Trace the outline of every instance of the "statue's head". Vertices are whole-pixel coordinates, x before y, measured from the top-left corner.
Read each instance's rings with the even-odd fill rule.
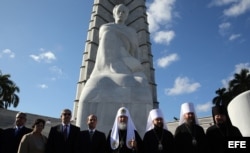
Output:
[[[125,22],[127,18],[129,13],[129,9],[123,4],[118,4],[120,5],[115,5],[115,7],[113,9],[113,16],[115,20],[116,23],[123,23]]]

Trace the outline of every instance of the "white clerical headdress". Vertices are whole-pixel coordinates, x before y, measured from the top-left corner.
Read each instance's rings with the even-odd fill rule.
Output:
[[[110,143],[111,147],[113,150],[118,148],[119,146],[119,135],[118,122],[118,118],[121,116],[127,116],[128,119],[127,124],[127,129],[126,144],[128,148],[131,148],[129,144],[129,140],[130,141],[133,139],[135,139],[135,135],[134,130],[136,130],[136,129],[131,117],[130,118],[130,114],[127,108],[123,107],[121,107],[117,112],[117,113],[114,124],[113,125],[110,138]]]
[[[195,120],[197,125],[198,123],[198,122],[194,107],[193,103],[190,103],[186,102],[188,103],[183,103],[181,106],[180,116],[179,125],[180,125],[185,122],[184,115],[185,114],[191,112],[193,112],[195,116]]]
[[[150,111],[147,122],[146,131],[148,131],[154,128],[153,121],[153,120],[157,118],[161,118],[163,119],[164,127],[162,128],[167,129],[167,127],[165,123],[164,116],[161,110],[159,109],[154,109]]]

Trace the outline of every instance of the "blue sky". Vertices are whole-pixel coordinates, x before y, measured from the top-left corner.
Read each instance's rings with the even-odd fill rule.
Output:
[[[198,117],[205,117],[211,115],[212,99],[216,96],[215,91],[219,88],[225,87],[227,83],[232,77],[234,73],[238,73],[242,68],[246,68],[250,69],[250,0],[147,0],[148,16],[149,25],[157,88],[158,101],[167,121],[173,121],[174,116],[179,119],[180,105],[185,102],[194,102]],[[20,88],[18,95],[20,98],[20,103],[17,108],[9,108],[14,110],[54,117],[59,117],[61,110],[65,108],[73,109],[73,102],[75,99],[77,82],[79,78],[79,74],[93,2],[92,0],[76,0],[72,1],[68,0],[24,0],[20,1],[12,0],[0,0],[0,69],[3,74],[10,74],[11,78]]]

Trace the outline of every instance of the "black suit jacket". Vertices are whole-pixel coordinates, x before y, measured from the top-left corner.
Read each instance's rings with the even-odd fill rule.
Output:
[[[46,153],[77,153],[79,152],[78,145],[79,140],[80,128],[74,125],[70,124],[70,129],[67,140],[64,139],[63,129],[63,125],[61,124],[53,127],[51,127],[48,137],[48,139],[46,147]]]
[[[17,153],[17,152],[19,145],[20,142],[22,138],[22,136],[28,133],[32,132],[32,129],[26,127],[22,127],[20,131],[19,130],[18,134],[15,134],[15,128],[9,128],[2,131],[1,142],[0,153]]]
[[[80,144],[79,142],[80,149],[80,153],[103,153],[105,152],[106,138],[105,134],[103,132],[96,130],[95,131],[92,137],[92,141],[90,138],[90,134],[88,130],[85,130],[80,132]]]

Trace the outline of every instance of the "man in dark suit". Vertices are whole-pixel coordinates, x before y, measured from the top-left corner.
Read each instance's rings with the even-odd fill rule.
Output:
[[[32,129],[25,127],[25,122],[26,124],[27,117],[26,113],[20,112],[16,114],[15,125],[15,127],[13,128],[8,128],[2,131],[1,140],[1,142],[0,153],[17,153],[18,147],[23,135],[24,135],[31,132],[32,130]]]
[[[106,137],[104,133],[96,129],[97,121],[97,116],[96,116],[92,114],[88,116],[87,120],[88,130],[84,130],[80,132],[80,149],[81,147],[80,153],[104,153],[105,151]]]
[[[61,117],[62,123],[53,127],[51,127],[48,137],[48,139],[46,149],[46,153],[78,153],[78,144],[79,140],[80,128],[70,123],[71,117],[71,111],[68,109],[64,109],[61,113]]]

